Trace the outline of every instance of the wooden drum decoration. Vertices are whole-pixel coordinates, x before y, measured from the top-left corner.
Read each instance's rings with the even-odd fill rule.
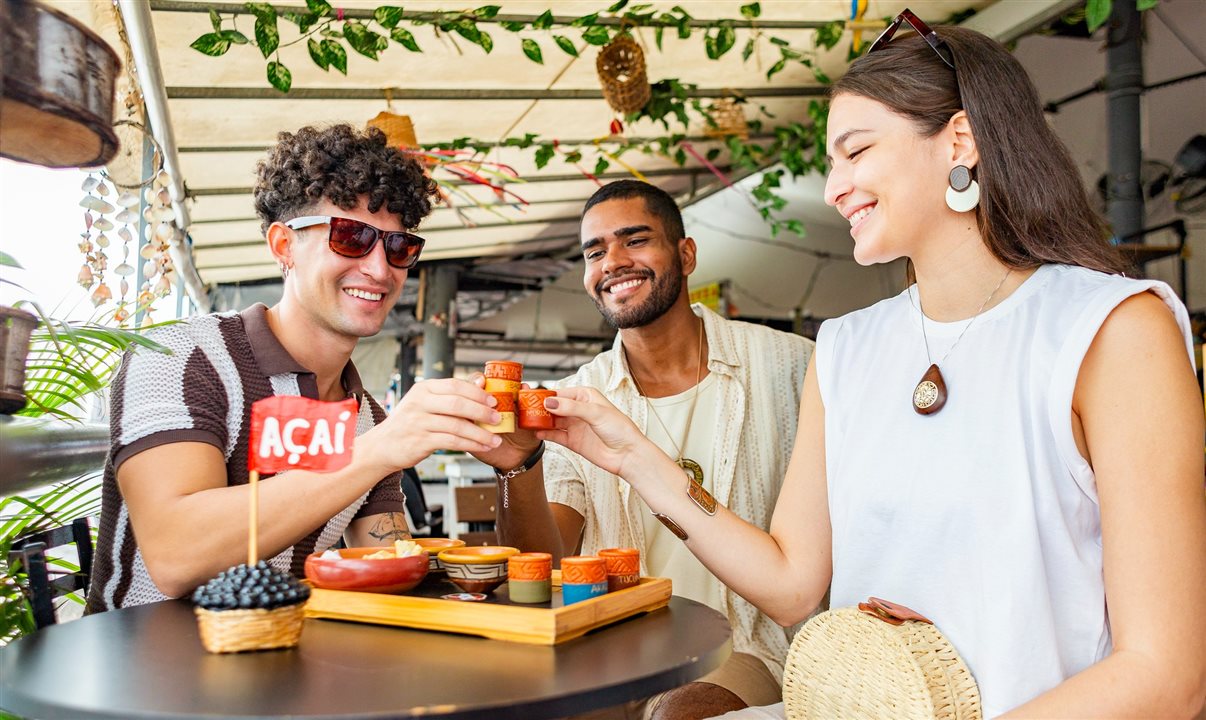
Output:
[[[649,102],[651,95],[651,88],[647,78],[643,52],[638,44],[628,32],[621,32],[601,50],[596,59],[596,67],[604,97],[611,108],[617,112],[627,114],[637,112]]]
[[[5,0],[8,16],[0,28],[0,64],[3,68],[3,96],[0,100],[0,156],[49,167],[90,167],[104,164],[116,153],[118,142],[112,126],[116,78],[120,69],[119,57],[101,38],[68,15],[28,0]]]

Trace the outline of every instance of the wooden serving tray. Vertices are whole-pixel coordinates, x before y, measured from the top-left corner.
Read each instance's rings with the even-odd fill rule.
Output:
[[[592,630],[634,615],[664,607],[671,597],[671,581],[666,578],[643,577],[637,586],[566,606],[562,604],[560,571],[553,570],[553,598],[549,603],[521,604],[511,602],[507,596],[507,584],[500,586],[485,601],[471,602],[441,599],[440,595],[460,591],[442,575],[431,576],[408,594],[398,595],[320,589],[315,587],[304,610],[307,617],[392,625],[484,636],[488,638],[533,644],[554,645],[580,636]]]

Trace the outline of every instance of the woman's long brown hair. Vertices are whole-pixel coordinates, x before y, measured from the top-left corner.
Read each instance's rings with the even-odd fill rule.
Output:
[[[830,90],[833,97],[846,93],[874,99],[913,122],[923,137],[932,137],[944,128],[954,113],[966,110],[979,154],[979,163],[972,173],[981,186],[981,200],[976,212],[980,232],[991,252],[1008,267],[1027,268],[1047,263],[1070,264],[1117,275],[1128,268],[1116,249],[1107,243],[1105,227],[1090,206],[1084,186],[1067,149],[1050,128],[1042,112],[1036,90],[1022,66],[1000,43],[972,30],[942,26],[936,30],[952,50],[956,71],[952,71],[920,37],[912,32],[855,61]]]

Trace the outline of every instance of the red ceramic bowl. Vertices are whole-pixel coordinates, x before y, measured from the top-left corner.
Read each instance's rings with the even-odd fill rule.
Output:
[[[401,558],[363,559],[363,556],[388,548],[370,547],[366,548],[347,548],[337,551],[343,556],[339,559],[324,559],[317,553],[307,556],[305,563],[305,575],[315,588],[383,593],[398,593],[413,589],[427,576],[429,566],[427,553]]]

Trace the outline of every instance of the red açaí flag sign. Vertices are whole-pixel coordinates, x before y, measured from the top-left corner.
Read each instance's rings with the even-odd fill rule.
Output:
[[[351,461],[358,411],[357,402],[353,399],[336,402],[323,402],[299,396],[271,396],[252,404],[248,470],[268,474],[293,469],[304,469],[322,472],[338,470]]]

